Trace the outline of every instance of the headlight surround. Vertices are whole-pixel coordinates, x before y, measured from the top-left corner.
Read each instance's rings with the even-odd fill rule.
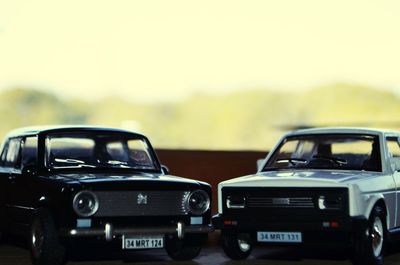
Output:
[[[94,215],[97,211],[99,207],[99,202],[97,197],[93,192],[89,191],[80,191],[74,196],[73,203],[73,208],[74,210],[79,216],[84,217],[88,217]]]
[[[195,190],[190,193],[186,198],[185,203],[185,207],[186,211],[192,214],[197,215],[201,215],[208,211],[210,207],[210,198],[207,192],[206,192],[202,190]]]
[[[242,209],[246,207],[246,197],[242,196],[227,196],[226,201],[226,207],[229,209]]]
[[[321,195],[318,199],[318,206],[320,210],[338,210],[342,209],[343,201],[342,197],[338,196],[325,196]]]

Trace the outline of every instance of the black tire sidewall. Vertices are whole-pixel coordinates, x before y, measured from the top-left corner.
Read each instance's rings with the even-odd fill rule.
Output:
[[[383,235],[382,233],[383,239],[383,244],[381,252],[379,256],[375,258],[372,247],[372,238],[370,235],[368,238],[368,246],[370,249],[371,256],[371,260],[375,260],[375,263],[372,264],[376,265],[375,264],[379,265],[383,265],[384,260],[384,256],[387,240],[387,230],[386,215],[384,211],[381,207],[377,206],[376,206],[371,214],[370,218],[369,219],[369,224],[368,230],[369,228],[369,234],[371,235],[373,227],[374,222],[376,217],[379,217],[382,223],[383,227]]]
[[[222,246],[225,253],[229,258],[236,260],[241,260],[245,259],[251,254],[252,250],[252,246],[249,241],[250,248],[248,251],[244,251],[240,248],[238,240],[238,234],[234,232],[224,232],[224,230],[221,234]]]
[[[36,211],[32,218],[31,224],[29,232],[28,243],[31,258],[33,265],[60,265],[65,263],[65,248],[61,243],[52,217],[49,211],[41,209]],[[44,239],[40,255],[38,256],[34,254],[32,243],[32,229],[35,222],[40,222],[43,230]]]
[[[190,237],[186,237],[185,239],[179,239],[175,236],[171,238],[167,236],[165,239],[165,249],[170,258],[174,260],[181,261],[189,260],[193,259],[198,256],[202,248],[202,244],[190,239]]]
[[[387,231],[386,214],[383,208],[379,206],[375,206],[372,211],[368,220],[368,236],[360,236],[360,238],[355,239],[356,246],[355,251],[353,262],[354,265],[383,265],[384,261],[384,257],[387,241]],[[376,257],[373,250],[372,235],[373,226],[375,221],[376,217],[380,217],[383,227],[383,244],[382,249],[380,255]]]

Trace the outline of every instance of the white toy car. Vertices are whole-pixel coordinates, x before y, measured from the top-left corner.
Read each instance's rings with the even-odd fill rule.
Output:
[[[322,128],[297,131],[286,135],[269,154],[256,174],[225,181],[218,185],[218,197],[219,213],[213,219],[214,227],[221,230],[222,242],[225,253],[232,259],[243,259],[249,256],[254,245],[283,245],[349,249],[353,263],[358,265],[383,264],[383,254],[388,241],[400,234],[400,161],[400,147],[399,143],[400,133],[382,130],[347,128]]]

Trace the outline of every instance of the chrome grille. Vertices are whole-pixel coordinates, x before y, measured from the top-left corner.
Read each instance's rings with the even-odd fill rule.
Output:
[[[312,197],[291,197],[287,198],[287,197],[283,198],[283,197],[278,198],[266,197],[249,197],[251,198],[247,198],[247,206],[250,208],[314,208],[314,204],[313,199]]]
[[[107,216],[111,217],[130,216],[167,216],[186,215],[187,213],[184,206],[184,200],[189,192],[183,191],[103,191],[97,191],[95,193],[99,201],[99,208],[97,212],[94,216],[101,217]]]

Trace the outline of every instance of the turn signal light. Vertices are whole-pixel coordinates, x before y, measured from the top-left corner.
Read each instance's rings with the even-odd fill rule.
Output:
[[[223,221],[224,225],[237,225],[237,221],[225,220]]]
[[[335,229],[339,228],[340,224],[339,226],[339,222],[335,221],[330,221],[332,222],[323,222],[322,225],[324,228],[331,228]]]
[[[339,228],[339,223],[335,221],[331,221],[333,222],[330,222],[330,227],[333,228]]]

